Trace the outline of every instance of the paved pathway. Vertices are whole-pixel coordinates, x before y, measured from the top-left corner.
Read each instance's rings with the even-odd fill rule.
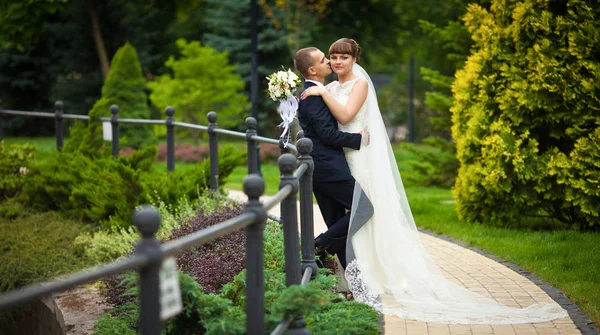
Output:
[[[523,307],[530,305],[535,302],[549,302],[553,300],[539,287],[526,278],[503,265],[489,258],[458,245],[421,232],[421,239],[424,245],[447,278],[487,297],[491,297],[508,306]],[[571,318],[565,318],[543,323],[510,325],[453,325],[434,323],[426,323],[407,320],[394,316],[384,316],[386,335],[399,335],[446,334],[450,335],[469,334],[494,334],[498,335],[511,334],[581,334]],[[323,232],[326,228],[317,205],[315,204],[314,214],[315,230],[316,235]],[[230,197],[243,201],[247,199],[243,193],[238,191],[229,191]],[[278,206],[269,212],[276,216],[280,215]]]

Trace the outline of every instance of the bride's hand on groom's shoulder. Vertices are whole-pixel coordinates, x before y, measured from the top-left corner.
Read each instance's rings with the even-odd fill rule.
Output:
[[[303,100],[309,97],[310,96],[320,96],[324,93],[322,92],[326,89],[324,87],[316,86],[312,86],[303,91],[301,95],[301,99]]]

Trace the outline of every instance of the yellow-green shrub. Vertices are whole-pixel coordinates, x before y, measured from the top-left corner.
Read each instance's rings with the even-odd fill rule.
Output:
[[[460,217],[470,221],[494,221],[508,224],[519,220],[526,216],[545,216],[583,228],[599,225],[600,196],[599,191],[599,172],[600,151],[598,147],[600,120],[600,31],[599,2],[574,0],[558,3],[545,0],[528,0],[517,2],[505,0],[493,0],[490,12],[477,5],[470,5],[465,20],[475,42],[473,52],[462,70],[458,71],[453,86],[455,101],[452,111],[453,131],[460,167],[454,190]]]

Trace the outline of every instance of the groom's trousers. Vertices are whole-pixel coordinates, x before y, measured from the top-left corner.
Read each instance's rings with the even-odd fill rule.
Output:
[[[341,263],[344,268],[346,267],[346,240],[348,233],[352,204],[352,200],[355,184],[355,179],[332,182],[318,182],[313,184],[313,191],[324,220],[328,228],[328,230],[320,236],[324,243],[328,246],[327,251],[331,254],[336,254]]]

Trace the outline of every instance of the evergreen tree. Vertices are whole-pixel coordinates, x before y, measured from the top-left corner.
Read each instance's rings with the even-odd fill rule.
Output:
[[[545,0],[527,0],[516,2],[505,0],[494,0],[489,11],[477,5],[470,5],[465,20],[474,41],[474,51],[462,70],[458,71],[453,87],[455,101],[452,108],[453,136],[456,142],[460,167],[454,191],[460,217],[472,221],[496,221],[505,224],[517,223],[526,216],[543,216],[583,228],[600,228],[600,149],[598,139],[600,135],[600,33],[599,1],[575,0],[552,2]]]
[[[112,60],[110,71],[102,88],[102,98],[97,101],[89,113],[90,120],[85,127],[81,122],[72,127],[71,137],[67,143],[66,151],[80,150],[88,155],[95,156],[100,152],[103,146],[102,129],[101,122],[92,120],[102,117],[110,116],[110,106],[114,104],[119,105],[119,117],[126,118],[146,119],[150,117],[150,112],[144,90],[146,81],[142,75],[141,68],[136,51],[131,44],[127,43],[118,50]],[[155,137],[151,127],[136,125],[119,125],[122,146],[131,146],[136,148],[155,143]]]
[[[246,94],[250,97],[251,55],[251,31],[250,0],[206,0],[206,17],[205,22],[210,32],[205,34],[203,39],[205,44],[219,51],[227,51],[229,55],[229,62],[236,66],[236,71],[241,77],[245,85]],[[276,111],[278,104],[266,98],[265,92],[267,88],[266,76],[284,67],[293,68],[293,60],[289,56],[285,31],[276,29],[259,6],[257,23],[258,39],[258,59],[259,94],[258,103],[260,132],[264,135],[271,136],[279,135],[279,129],[275,126],[282,121]]]
[[[251,31],[250,0],[206,0],[207,8],[205,21],[210,32],[204,35],[204,43],[209,46],[219,51],[228,51],[230,63],[235,65],[244,82],[249,83],[251,72]],[[284,31],[275,29],[271,21],[264,15],[263,11],[259,8],[258,22],[257,26],[258,36],[259,65],[258,71],[261,78],[279,69],[282,65],[287,66],[291,63],[287,50],[287,41]]]

